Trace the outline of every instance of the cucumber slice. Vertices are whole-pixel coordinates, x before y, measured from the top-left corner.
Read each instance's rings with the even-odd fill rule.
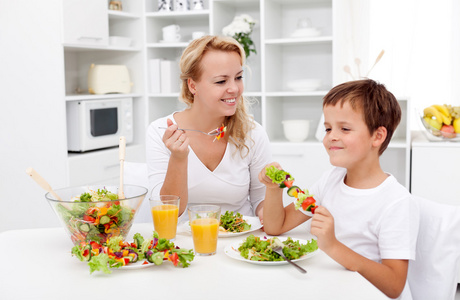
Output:
[[[111,219],[106,215],[105,215],[101,217],[100,220],[100,224],[105,224],[109,223]]]
[[[79,228],[81,232],[82,231],[85,232],[89,232],[90,228],[89,224],[85,223],[81,224]]]
[[[293,186],[291,187],[287,190],[287,194],[291,197],[295,197],[294,194],[294,193],[296,190],[297,188],[300,192],[301,189],[297,186]]]

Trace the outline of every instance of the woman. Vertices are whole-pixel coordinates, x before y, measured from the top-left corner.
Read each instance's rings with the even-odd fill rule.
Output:
[[[262,221],[263,202],[266,188],[258,179],[258,173],[271,160],[271,155],[268,137],[264,129],[247,114],[247,102],[242,95],[244,89],[242,80],[245,52],[237,41],[228,37],[206,36],[191,42],[183,52],[180,63],[182,85],[180,99],[188,105],[186,109],[155,121],[149,127],[147,133],[146,154],[149,173],[149,183],[153,194],[169,194],[181,196],[179,214],[184,212],[188,203],[220,204],[223,213],[228,210],[238,212],[244,215],[257,215]],[[183,128],[209,132],[222,126],[227,127],[224,135],[220,140],[197,131],[179,130]]]

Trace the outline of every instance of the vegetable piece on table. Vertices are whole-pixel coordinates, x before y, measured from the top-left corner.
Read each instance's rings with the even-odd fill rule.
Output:
[[[111,273],[111,268],[117,268],[125,266],[143,259],[145,260],[143,264],[153,263],[156,265],[162,265],[164,260],[168,260],[172,262],[174,266],[178,266],[187,267],[194,258],[193,250],[181,249],[168,240],[164,239],[158,239],[158,234],[154,232],[152,238],[145,239],[138,233],[135,234],[133,243],[124,242],[122,236],[111,237],[104,243],[99,243],[95,241],[84,241],[72,248],[72,255],[77,257],[81,261],[87,261],[90,268],[90,273],[97,271],[101,271],[107,274]]]

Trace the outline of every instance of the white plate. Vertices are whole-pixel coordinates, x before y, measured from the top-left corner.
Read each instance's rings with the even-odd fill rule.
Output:
[[[134,263],[130,263],[125,266],[123,266],[119,268],[113,268],[110,270],[119,269],[139,269],[150,267],[155,265],[154,263],[142,264],[147,260],[143,259]]]
[[[287,261],[257,261],[249,260],[241,256],[238,249],[245,240],[240,240],[242,241],[235,242],[227,245],[224,250],[225,254],[231,258],[242,261],[255,264],[264,265],[276,265],[287,264]],[[318,249],[313,252],[310,252],[303,256],[298,259],[292,260],[294,262],[303,260],[308,259],[312,257],[318,253]],[[307,244],[308,242],[307,240],[297,239],[301,244]],[[284,237],[278,237],[280,241],[284,241],[288,238]],[[271,236],[266,238],[272,238]]]
[[[252,232],[253,232],[263,227],[262,226],[258,217],[248,216],[244,216],[243,214],[243,218],[251,227],[249,230],[241,232],[234,233],[232,232],[225,232],[219,231],[218,237],[222,237],[224,238],[229,237],[233,237],[246,234]],[[188,222],[186,223],[188,224],[187,229],[190,233],[191,232],[190,223]]]

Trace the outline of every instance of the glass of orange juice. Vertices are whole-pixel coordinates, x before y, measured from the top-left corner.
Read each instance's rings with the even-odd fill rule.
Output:
[[[157,195],[153,196],[149,199],[154,226],[154,230],[158,233],[159,238],[164,238],[170,240],[174,240],[176,236],[179,209],[180,197],[173,195]]]
[[[221,210],[220,206],[216,205],[194,205],[188,207],[188,212],[195,252],[198,255],[207,256],[214,255],[216,252]]]

